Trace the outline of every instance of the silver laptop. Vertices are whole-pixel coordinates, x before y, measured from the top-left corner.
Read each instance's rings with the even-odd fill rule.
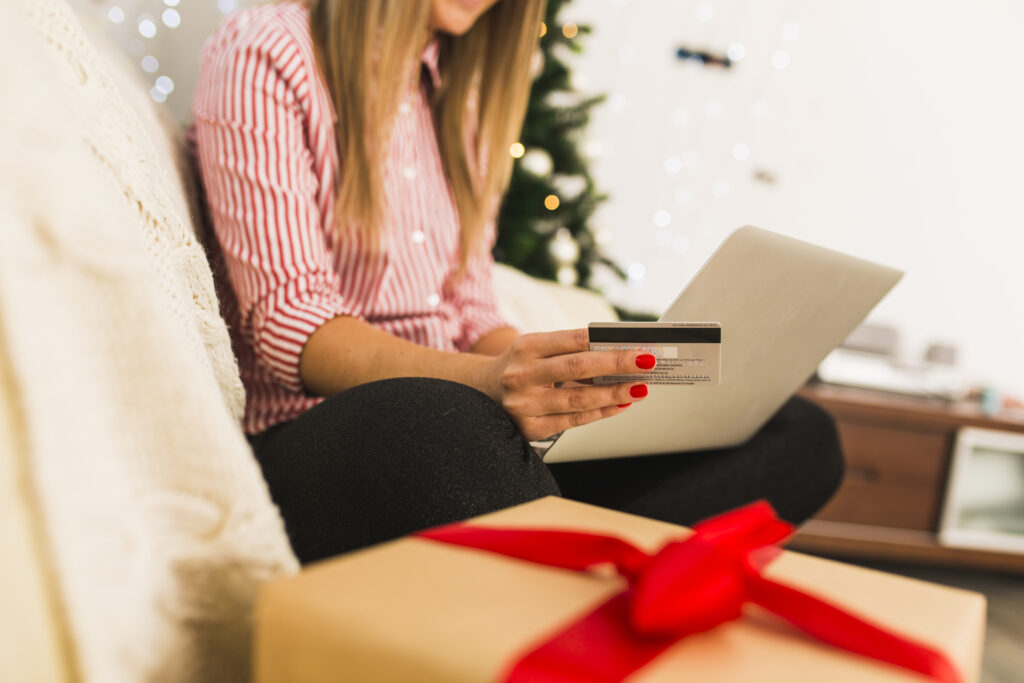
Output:
[[[661,317],[664,322],[705,321],[722,323],[721,383],[714,386],[651,385],[648,397],[616,416],[568,430],[547,448],[544,458],[548,463],[723,448],[740,444],[751,438],[810,376],[825,356],[843,341],[902,276],[903,272],[751,226],[733,231]]]

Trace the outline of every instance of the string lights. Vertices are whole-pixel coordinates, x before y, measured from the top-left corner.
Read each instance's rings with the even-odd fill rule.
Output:
[[[608,268],[595,274],[597,286],[623,306],[649,306],[658,294],[649,289],[664,282],[665,265],[674,263],[716,235],[717,216],[736,216],[736,205],[752,185],[767,189],[778,182],[777,171],[760,166],[773,146],[761,142],[767,122],[778,112],[766,96],[773,76],[791,72],[801,58],[795,42],[803,38],[800,24],[791,18],[794,7],[776,9],[777,24],[739,16],[731,4],[712,0],[693,0],[655,11],[646,4],[629,0],[608,0],[606,13],[594,28],[602,43],[594,60],[585,59],[580,68],[592,68],[593,86],[608,93],[601,111],[603,132],[582,143],[585,150],[602,150],[600,168],[618,180],[611,193],[615,206],[595,232],[610,244],[621,239],[620,256],[627,279],[624,284]],[[672,31],[668,28],[653,30],[647,25],[663,14],[671,15],[672,24],[683,27],[684,46],[670,43]],[[647,121],[665,128],[632,134],[637,121]],[[672,59],[679,67],[669,76],[666,63],[657,60]],[[627,175],[620,169],[629,164]]]
[[[134,56],[143,73],[151,78],[150,95],[155,102],[165,102],[175,89],[175,83],[169,74],[161,71],[161,62],[154,53],[159,53],[159,47],[167,40],[162,33],[180,28],[187,18],[180,7],[180,0],[114,0],[114,2],[97,2],[101,14],[109,23],[111,35],[128,54]],[[239,8],[239,0],[217,0],[216,6],[221,14],[227,14]]]
[[[549,253],[556,265],[556,277],[559,283],[568,286],[576,284],[578,279],[576,263],[580,255],[579,245],[567,228],[560,228],[556,233],[549,244]]]
[[[721,73],[724,79],[734,70],[784,70],[792,64],[793,56],[790,45],[800,36],[801,30],[797,21],[789,20],[782,23],[774,46],[767,50],[752,49],[744,40],[720,41],[722,19],[719,15],[720,3],[702,0],[693,5],[694,19],[690,26],[699,47],[677,47],[676,52],[691,87],[685,88],[687,104],[670,109],[670,131],[665,138],[687,139],[682,149],[669,145],[670,153],[662,157],[661,169],[670,179],[670,195],[676,207],[653,207],[650,234],[659,254],[669,247],[677,255],[685,252],[691,247],[691,237],[686,234],[694,225],[707,223],[705,214],[714,200],[725,200],[733,194],[740,174],[766,184],[776,181],[773,174],[769,180],[762,170],[748,166],[755,159],[749,127],[744,121],[760,121],[770,116],[771,108],[765,99],[758,97],[744,107],[737,108],[737,97],[721,98],[709,93],[702,102],[697,84],[711,83],[712,73]],[[633,288],[641,286],[648,270],[637,261],[627,268],[628,282]],[[720,138],[721,133],[708,134],[709,130],[721,131],[723,123],[733,130],[733,142],[711,149],[706,141]],[[611,93],[607,103],[608,110],[613,113],[624,111],[628,91]],[[619,46],[618,60],[623,69],[630,68],[636,57],[631,47]],[[724,49],[715,50],[715,43],[724,43]],[[711,93],[723,93],[717,87]]]
[[[527,151],[523,156],[520,162],[522,168],[535,176],[542,178],[546,178],[552,174],[554,165],[553,160],[549,153],[545,150],[539,147],[534,147]]]

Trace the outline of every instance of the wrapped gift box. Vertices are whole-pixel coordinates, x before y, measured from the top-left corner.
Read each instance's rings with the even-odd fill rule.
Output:
[[[257,683],[314,683],[322,681],[449,683],[501,681],[510,665],[549,636],[623,590],[626,581],[611,572],[579,573],[417,537],[408,537],[311,566],[296,576],[266,583],[259,596],[256,618],[255,674]],[[682,639],[627,679],[635,683],[654,683],[683,680],[724,682],[815,681],[842,682],[928,680],[920,675],[820,643],[762,609],[750,605],[740,619]],[[944,653],[959,669],[965,682],[978,680],[985,621],[985,602],[982,595],[785,551],[765,568],[763,575],[814,594]],[[649,553],[690,532],[677,526],[556,498],[546,498],[471,520],[472,525],[572,530],[620,536]]]

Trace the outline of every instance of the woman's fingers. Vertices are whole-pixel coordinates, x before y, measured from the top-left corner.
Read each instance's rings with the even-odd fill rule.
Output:
[[[583,328],[553,332],[528,334],[518,338],[512,349],[517,360],[509,365],[503,381],[506,386],[511,388],[532,385],[547,385],[570,381],[579,381],[606,375],[644,372],[654,368],[655,358],[651,354],[641,351],[589,351],[589,331]]]
[[[653,356],[639,351],[584,351],[538,360],[531,368],[533,375],[529,381],[535,384],[550,384],[575,380],[575,381],[608,375],[644,373],[653,368],[653,363],[644,361],[641,357],[646,356],[648,361],[653,360]]]
[[[500,359],[500,371],[495,377],[503,406],[526,436],[533,440],[617,414],[647,395],[647,384],[634,382],[603,386],[593,386],[587,383],[593,377],[641,373],[653,369],[656,360],[653,355],[640,351],[590,351],[588,329],[580,329],[520,336]]]
[[[641,400],[647,395],[647,386],[641,383],[622,383],[608,386],[579,386],[547,389],[520,405],[509,406],[512,412],[531,417],[584,412],[607,407],[615,407]]]
[[[545,358],[589,350],[589,334],[587,328],[579,328],[570,330],[527,334],[520,337],[516,340],[517,350],[528,354],[535,358]]]

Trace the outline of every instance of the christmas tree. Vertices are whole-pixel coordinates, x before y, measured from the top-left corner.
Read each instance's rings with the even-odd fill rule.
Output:
[[[559,21],[558,15],[568,0],[549,0],[541,31],[539,53],[535,61],[535,76],[520,140],[508,152],[516,158],[510,184],[501,208],[498,221],[498,237],[494,252],[496,259],[536,277],[587,286],[594,263],[604,262],[617,271],[617,267],[601,255],[588,223],[596,207],[606,197],[597,190],[580,147],[580,134],[587,124],[591,108],[604,99],[603,95],[587,97],[576,92],[572,85],[570,72],[560,55],[582,51],[581,37],[590,31],[589,27]]]

